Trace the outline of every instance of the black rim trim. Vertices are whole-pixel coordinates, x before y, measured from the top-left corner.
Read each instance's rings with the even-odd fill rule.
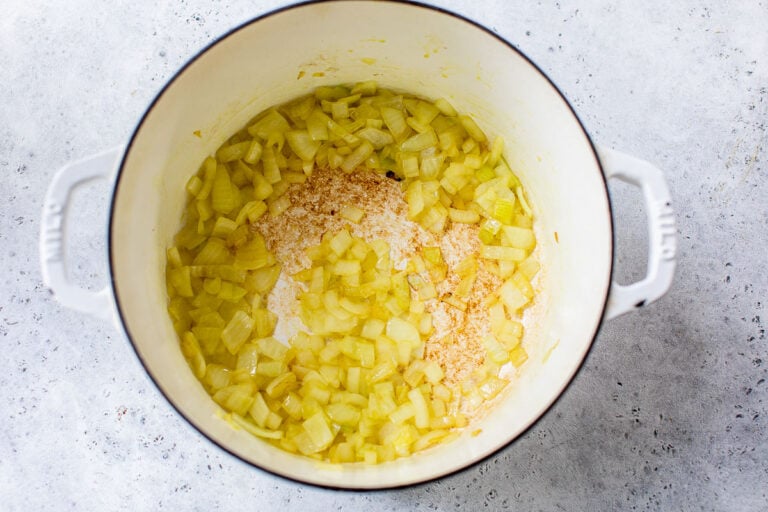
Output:
[[[243,463],[267,473],[297,484],[308,484],[320,488],[356,492],[373,492],[391,489],[403,489],[422,486],[464,471],[485,461],[511,446],[523,437],[545,417],[567,392],[590,356],[601,326],[605,318],[609,293],[614,271],[613,258],[615,246],[615,238],[612,214],[613,208],[605,174],[595,146],[583,123],[566,97],[545,72],[524,53],[494,31],[462,15],[436,6],[426,5],[410,0],[385,0],[390,3],[408,5],[429,10],[448,15],[471,25],[490,35],[516,53],[541,74],[566,105],[579,125],[586,140],[591,148],[601,175],[609,208],[608,219],[611,232],[610,248],[611,252],[608,287],[599,320],[594,327],[592,339],[580,363],[561,391],[526,428],[515,437],[477,460],[471,461],[460,467],[416,482],[376,488],[358,488],[327,485],[298,479],[261,466],[243,457],[221,445],[217,440],[210,436],[180,409],[155,379],[138,350],[125,321],[117,290],[117,286],[112,269],[114,265],[114,255],[112,242],[115,205],[126,159],[140,130],[149,114],[178,77],[210,49],[237,32],[261,20],[283,12],[309,5],[323,3],[329,0],[309,0],[289,5],[266,12],[229,30],[205,46],[192,57],[171,77],[157,94],[139,120],[126,146],[119,165],[109,210],[109,227],[107,239],[113,297],[121,325],[135,353],[154,385],[176,412],[199,433],[214,445]]]

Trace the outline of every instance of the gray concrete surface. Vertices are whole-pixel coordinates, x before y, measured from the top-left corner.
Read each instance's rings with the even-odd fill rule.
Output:
[[[145,375],[122,332],[107,324],[59,307],[42,286],[36,245],[42,198],[53,172],[66,162],[124,142],[153,95],[186,59],[222,32],[280,3],[272,1],[6,1],[0,17],[0,256],[4,270],[0,294],[0,510],[371,510],[768,510],[768,342],[765,337],[768,231],[766,156],[768,101],[768,5],[765,1],[519,2],[445,0],[437,3],[490,26],[525,52],[547,72],[573,104],[596,141],[656,162],[667,173],[678,216],[679,264],[672,291],[658,303],[605,324],[583,369],[563,398],[526,436],[482,464],[436,482],[403,490],[372,493],[339,493],[286,482],[249,467],[218,449],[178,418]],[[105,281],[104,227],[109,185],[97,182],[79,193],[70,250],[75,278],[94,287]],[[619,273],[625,281],[643,275],[647,237],[635,190],[612,185],[616,208]]]

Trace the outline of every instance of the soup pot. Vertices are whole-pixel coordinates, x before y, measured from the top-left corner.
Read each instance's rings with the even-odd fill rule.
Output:
[[[652,302],[666,292],[672,280],[676,245],[674,219],[664,175],[649,163],[613,150],[596,147],[568,102],[543,72],[517,49],[486,28],[444,10],[410,3],[365,0],[318,2],[295,5],[261,16],[229,32],[191,59],[158,94],[138,124],[127,145],[66,166],[55,175],[45,199],[41,235],[41,256],[44,281],[63,305],[118,322],[150,376],[174,408],[213,443],[254,466],[294,480],[328,487],[359,489],[395,487],[427,481],[467,467],[514,441],[545,413],[568,386],[585,359],[602,322]],[[541,265],[534,322],[528,322],[524,343],[530,357],[514,383],[491,410],[455,440],[412,456],[377,465],[351,464],[333,465],[290,454],[230,426],[187,366],[166,309],[165,252],[179,226],[185,200],[185,183],[211,153],[258,112],[306,93],[320,85],[372,80],[381,86],[430,98],[446,97],[458,111],[472,115],[487,134],[502,134],[506,143],[505,158],[521,180],[533,205]],[[109,285],[98,293],[82,289],[67,279],[63,250],[64,220],[72,188],[95,176],[114,180],[108,229]],[[611,280],[614,252],[611,208],[606,181],[615,177],[642,188],[650,231],[647,277],[631,286],[621,286]]]

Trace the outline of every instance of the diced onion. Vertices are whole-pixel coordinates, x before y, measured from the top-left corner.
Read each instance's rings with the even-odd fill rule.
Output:
[[[288,451],[335,463],[382,463],[452,440],[469,423],[461,408],[473,408],[500,395],[509,383],[500,376],[500,367],[520,367],[528,359],[520,314],[536,298],[533,280],[539,271],[532,210],[521,183],[504,158],[504,140],[497,136],[491,142],[472,117],[459,114],[446,99],[431,101],[380,89],[374,80],[353,85],[319,86],[314,93],[264,111],[204,160],[197,174],[185,182],[188,200],[184,223],[167,252],[168,313],[179,336],[180,348],[192,371],[216,403],[226,410],[225,421]],[[278,217],[293,207],[290,191],[307,183],[317,166],[349,173],[367,170],[401,179],[408,218],[438,237],[456,223],[476,230],[481,248],[459,262],[445,260],[439,246],[422,248],[398,268],[385,240],[365,240],[352,235],[367,224],[366,212],[353,204],[343,205],[338,216],[352,224],[348,228],[326,233],[318,245],[306,249],[308,267],[292,272],[301,290],[297,297],[299,316],[305,327],[289,340],[276,340],[279,317],[269,309],[271,291],[279,284],[283,269],[257,228],[267,218]],[[446,384],[446,368],[425,356],[425,345],[438,329],[434,305],[450,305],[453,316],[477,307],[476,283],[485,274],[503,283],[480,303],[488,309],[489,331],[483,341],[484,363],[460,385]]]

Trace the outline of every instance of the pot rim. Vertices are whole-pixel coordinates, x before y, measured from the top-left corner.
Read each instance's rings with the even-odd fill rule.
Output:
[[[358,492],[368,492],[389,489],[402,489],[424,485],[433,481],[462,472],[489,459],[515,443],[522,438],[547,415],[566,393],[588,359],[605,318],[609,293],[614,271],[615,234],[612,214],[613,208],[604,169],[593,141],[575,110],[564,94],[542,69],[520,49],[491,29],[465,16],[438,6],[423,4],[413,0],[384,0],[388,3],[424,9],[455,18],[494,37],[497,41],[522,58],[539,73],[560,97],[571,113],[591,149],[599,171],[607,200],[611,258],[607,285],[599,318],[595,325],[591,340],[580,362],[559,393],[530,423],[514,437],[480,458],[453,469],[440,471],[426,478],[407,483],[365,488],[344,487],[307,481],[263,466],[249,460],[222,445],[180,409],[171,397],[160,385],[139,352],[126,322],[117,289],[117,284],[113,271],[115,254],[113,248],[114,211],[125,164],[135,140],[147,117],[168,90],[185,71],[218,44],[244,29],[258,22],[283,12],[311,5],[329,2],[340,2],[344,0],[304,0],[267,11],[232,28],[217,37],[195,53],[173,74],[156,94],[138,121],[122,154],[116,173],[114,189],[109,207],[109,226],[107,236],[107,244],[111,289],[119,322],[135,353],[152,383],[176,412],[191,426],[215,446],[247,465],[293,483],[306,484],[325,489]],[[373,3],[381,0],[357,0]]]

